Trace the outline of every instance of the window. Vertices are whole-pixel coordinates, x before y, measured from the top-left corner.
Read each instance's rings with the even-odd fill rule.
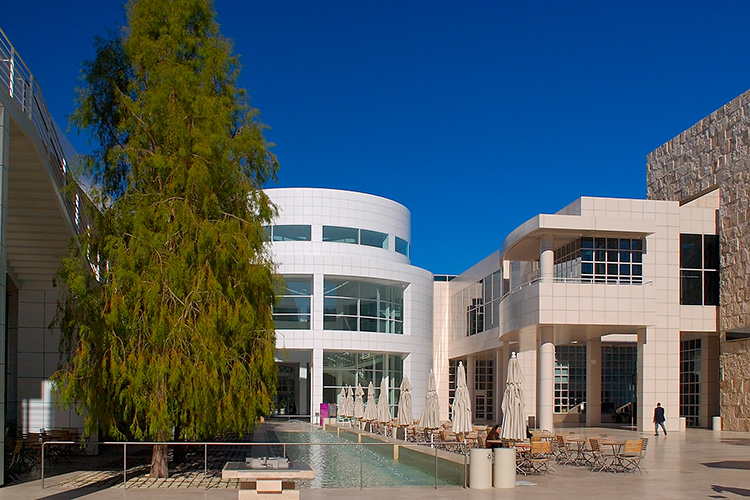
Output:
[[[410,252],[409,243],[405,240],[395,236],[395,251],[409,258]]]
[[[466,304],[466,335],[471,336],[498,326],[500,322],[499,314],[500,310],[500,301],[504,293],[508,291],[508,282],[502,278],[502,271],[498,270],[475,283],[456,294],[455,299],[458,303]]]
[[[360,241],[361,245],[381,248],[386,249],[388,248],[388,235],[384,233],[369,230],[361,229],[360,232]]]
[[[329,330],[355,331],[380,333],[403,334],[403,292],[404,286],[400,284],[388,284],[380,282],[326,277],[324,281],[324,329]]]
[[[273,317],[276,329],[307,330],[311,329],[311,310],[312,284],[312,278],[308,277],[290,276],[286,276],[277,286],[276,292],[277,296],[277,301],[273,308]]]
[[[643,269],[644,239],[590,237],[583,237],[576,241],[571,242],[555,250],[555,277],[559,278],[579,280],[585,282],[632,284],[643,284]]]
[[[691,427],[696,427],[700,425],[700,391],[701,357],[701,339],[681,340],[680,361],[680,416],[686,418],[686,424]]]
[[[332,226],[323,226],[322,240],[325,242],[335,242],[351,244],[359,244],[359,230],[355,228]]]
[[[680,234],[680,305],[719,305],[719,244],[718,235]]]
[[[637,377],[637,345],[603,345],[602,350],[602,373],[601,390],[602,406],[615,409],[635,400],[637,389],[635,385]]]
[[[586,401],[586,360],[587,346],[556,346],[555,351],[556,362],[555,367],[555,380],[554,413],[565,413],[577,405]]]
[[[367,393],[368,384],[372,381],[376,392],[375,397],[380,398],[379,385],[382,377],[388,377],[388,399],[390,407],[394,407],[398,400],[398,392],[403,376],[403,354],[379,354],[364,352],[353,352],[323,351],[323,403],[336,403],[341,388],[349,386],[354,388],[360,383]],[[395,414],[392,409],[391,414]]]
[[[264,237],[265,241],[311,241],[311,226],[307,225],[277,225],[275,226],[264,226]]]

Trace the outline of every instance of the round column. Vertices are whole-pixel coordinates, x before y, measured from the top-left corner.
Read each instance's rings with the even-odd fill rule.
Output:
[[[539,429],[552,431],[554,428],[553,413],[554,409],[554,378],[555,362],[554,331],[552,326],[541,326],[538,333],[537,354],[537,424]]]

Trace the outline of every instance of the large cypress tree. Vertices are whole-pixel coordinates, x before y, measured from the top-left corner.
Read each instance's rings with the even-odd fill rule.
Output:
[[[228,430],[245,433],[261,415],[268,412],[276,381],[275,342],[271,312],[274,295],[274,268],[263,242],[262,226],[270,222],[276,211],[260,187],[275,177],[278,165],[246,93],[237,87],[238,59],[231,55],[231,43],[220,35],[212,0],[131,0],[127,5],[127,28],[97,43],[95,59],[84,64],[73,125],[90,133],[98,148],[83,164],[84,175],[93,180],[94,224],[75,244],[71,257],[65,260],[58,275],[67,292],[57,318],[63,334],[63,361],[55,379],[63,401],[85,411],[88,432],[98,429],[118,439],[144,440],[205,439]],[[167,477],[166,446],[154,447],[151,475]]]

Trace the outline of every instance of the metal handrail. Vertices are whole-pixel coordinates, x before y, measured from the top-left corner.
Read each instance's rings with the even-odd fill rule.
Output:
[[[359,446],[360,468],[360,489],[364,489],[363,470],[363,448],[371,446],[379,446],[418,447],[426,448],[431,445],[434,453],[435,467],[435,478],[434,489],[438,489],[438,445],[462,446],[464,474],[464,483],[462,487],[466,488],[468,475],[467,450],[468,444],[455,441],[436,441],[428,443],[402,442],[375,442],[359,443],[355,442],[333,443],[326,443],[292,442],[288,443],[274,442],[228,442],[224,441],[196,442],[150,441],[104,441],[96,444],[123,446],[123,487],[127,490],[127,445],[140,446],[165,445],[170,446],[204,446],[204,477],[208,479],[207,454],[208,446],[281,446],[283,455],[286,456],[286,446]],[[86,444],[79,441],[44,441],[41,446],[41,488],[45,490],[45,447],[59,445],[79,445]]]
[[[29,68],[20,56],[4,32],[0,28],[0,85],[18,106],[20,111],[26,116],[37,132],[48,159],[53,168],[53,177],[58,190],[62,190],[72,182],[69,176],[68,163],[56,127],[48,109],[38,82]],[[76,231],[81,232],[81,221],[83,212],[81,203],[85,197],[82,191],[76,182],[76,194],[73,198],[66,196],[62,198],[65,209]]]
[[[649,286],[653,284],[653,280],[637,282],[623,282],[611,280],[603,280],[596,278],[585,278],[579,277],[575,278],[557,277],[547,277],[535,276],[529,280],[513,288],[500,297],[500,303],[509,296],[537,283],[542,283],[549,282],[556,283],[579,284],[596,284],[611,285],[634,286]]]

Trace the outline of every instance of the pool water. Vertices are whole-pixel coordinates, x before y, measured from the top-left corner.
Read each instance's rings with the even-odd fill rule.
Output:
[[[375,452],[372,446],[338,446],[334,443],[351,443],[351,441],[337,437],[335,433],[323,431],[303,423],[289,423],[268,429],[268,440],[283,443],[311,443],[312,445],[296,446],[292,445],[286,446],[287,457],[293,461],[299,461],[309,464],[316,472],[316,479],[297,482],[297,488],[359,488],[417,486],[435,486],[435,476],[399,462]],[[437,486],[452,485],[440,478]],[[360,466],[360,451],[362,459]]]

